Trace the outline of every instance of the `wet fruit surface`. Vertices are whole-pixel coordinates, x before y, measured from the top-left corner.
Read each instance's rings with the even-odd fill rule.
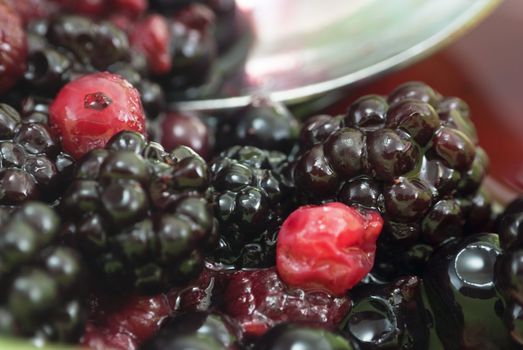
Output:
[[[491,234],[481,234],[469,237],[461,241],[457,240],[451,241],[439,250],[431,260],[424,276],[424,280],[428,297],[434,313],[435,326],[439,337],[446,348],[451,349],[480,349],[509,348],[508,338],[503,325],[503,301],[494,283],[494,269],[497,258],[501,252],[497,235]]]
[[[331,203],[320,206],[302,207],[290,214],[283,224],[278,235],[277,252],[277,269],[283,280],[291,285],[306,289],[319,289],[335,295],[342,295],[359,282],[371,269],[373,265],[377,239],[382,229],[383,221],[379,214],[372,211],[361,213],[355,209],[340,203]]]
[[[306,291],[302,289],[289,287],[280,279],[274,268],[250,271],[238,271],[231,276],[223,297],[223,312],[237,320],[245,337],[258,337],[275,325],[284,322],[314,322],[321,323],[327,326],[335,326],[340,323],[350,308],[350,299],[346,297],[335,297],[321,291]]]

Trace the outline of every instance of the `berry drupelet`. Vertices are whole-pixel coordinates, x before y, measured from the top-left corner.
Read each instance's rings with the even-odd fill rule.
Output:
[[[486,228],[491,218],[489,201],[479,189],[489,163],[485,153],[477,144],[477,136],[466,104],[458,98],[443,97],[425,84],[412,82],[400,86],[386,98],[374,95],[364,96],[351,105],[346,115],[335,117],[323,115],[314,117],[305,122],[300,135],[301,155],[297,161],[294,174],[297,190],[305,195],[304,202],[338,201],[350,205],[379,210],[385,218],[384,232],[379,239],[376,270],[388,278],[393,278],[401,272],[420,273],[424,264],[434,248],[447,239]]]
[[[250,146],[235,146],[224,151],[215,158],[211,166],[212,182],[214,193],[215,214],[220,224],[220,246],[215,252],[215,257],[221,262],[242,267],[265,267],[274,266],[276,238],[279,227],[292,205],[290,198],[292,191],[290,184],[284,173],[284,169],[288,166],[285,154],[275,151],[269,151]]]
[[[92,150],[78,165],[74,181],[68,188],[61,201],[61,209],[64,216],[70,219],[64,229],[68,240],[84,252],[90,262],[105,279],[105,283],[124,289],[132,287],[149,292],[164,288],[172,282],[185,282],[197,276],[203,266],[203,250],[212,249],[218,239],[210,206],[207,200],[209,177],[206,162],[188,147],[179,147],[168,153],[158,144],[152,142],[148,143],[142,135],[134,132],[124,131],[114,136],[104,149]]]
[[[37,202],[27,202],[12,215],[8,215],[3,209],[0,213],[0,281],[2,288],[0,295],[0,334],[15,335],[30,337],[43,341],[49,340],[67,342],[75,342],[81,334],[84,318],[84,309],[81,302],[83,273],[82,263],[77,253],[69,248],[55,245],[59,231],[60,220],[54,210],[44,204]]]
[[[512,341],[520,347],[523,346],[523,270],[523,198],[521,197],[512,202],[505,210],[499,218],[498,228],[500,237],[501,247],[505,250],[496,263],[496,285],[503,293],[507,304],[504,314],[504,320]]]
[[[56,200],[63,191],[63,185],[69,181],[73,171],[74,159],[69,155],[61,151],[60,145],[47,126],[47,114],[45,110],[45,105],[40,105],[43,109],[38,117],[33,107],[29,106],[30,101],[26,101],[22,115],[9,105],[0,103],[0,206],[18,206],[28,200],[37,199],[52,202]]]

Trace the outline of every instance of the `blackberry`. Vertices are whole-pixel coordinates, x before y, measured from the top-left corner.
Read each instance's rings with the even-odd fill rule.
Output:
[[[151,118],[155,117],[163,106],[164,100],[163,91],[159,85],[147,79],[147,72],[144,67],[139,65],[140,60],[132,56],[140,56],[140,54],[131,50],[126,33],[109,22],[105,21],[96,22],[92,19],[77,15],[61,15],[48,20],[39,20],[32,23],[28,29],[29,56],[26,71],[24,75],[25,84],[34,92],[44,96],[53,97],[59,89],[72,80],[82,75],[94,72],[107,70],[121,75],[130,81],[141,93],[144,107]]]
[[[224,149],[236,145],[253,146],[269,150],[275,150],[287,153],[295,146],[299,131],[299,124],[295,116],[293,116],[285,106],[265,98],[254,98],[250,104],[234,113],[231,117],[220,120],[217,132],[223,136],[217,139],[219,149]]]
[[[347,318],[343,329],[347,337],[357,344],[359,348],[368,350],[389,349],[427,349],[429,342],[429,325],[426,307],[423,303],[422,296],[423,287],[421,278],[413,276],[406,276],[398,279],[392,283],[385,285],[368,285],[359,287],[351,293],[355,298],[354,305]]]
[[[489,163],[485,153],[477,144],[477,136],[466,104],[458,98],[443,97],[423,83],[411,82],[400,86],[386,98],[375,95],[364,96],[352,104],[345,115],[335,117],[317,116],[306,122],[300,135],[301,155],[296,164],[294,176],[298,192],[306,194],[303,199],[305,203],[329,201],[339,201],[345,204],[380,210],[385,220],[384,230],[378,243],[376,270],[385,277],[392,279],[403,271],[409,273],[421,273],[423,267],[434,248],[451,237],[456,237],[488,228],[491,217],[489,198],[479,189]]]
[[[179,147],[167,154],[159,144],[146,141],[142,135],[134,132],[124,131],[114,136],[109,142],[105,149],[96,149],[87,154],[78,165],[73,183],[67,189],[61,201],[62,214],[69,219],[64,228],[64,236],[86,254],[88,260],[105,279],[106,285],[123,288],[135,288],[147,292],[152,292],[174,283],[184,282],[197,276],[203,266],[203,251],[212,248],[217,239],[211,209],[207,200],[209,177],[206,162],[188,147]]]
[[[496,283],[498,287],[504,294],[507,305],[504,314],[504,320],[510,336],[513,342],[519,347],[523,346],[523,256],[523,196],[512,202],[505,210],[499,218],[498,228],[500,236],[501,247],[505,250],[496,263]]]
[[[40,202],[27,202],[9,217],[3,209],[0,213],[0,281],[2,288],[0,295],[0,334],[32,337],[41,341],[49,340],[67,342],[75,342],[81,334],[84,318],[84,309],[81,301],[83,273],[82,263],[77,253],[69,248],[55,245],[59,231],[60,220],[54,210]]]
[[[504,303],[501,295],[497,290],[494,282],[496,261],[501,253],[498,236],[494,234],[478,234],[458,239],[452,239],[435,252],[429,261],[428,266],[423,276],[426,295],[432,311],[435,329],[444,349],[511,349],[508,334],[504,331],[503,318]]]
[[[281,152],[264,150],[250,146],[234,146],[224,151],[215,158],[211,166],[212,184],[214,191],[215,214],[220,224],[220,245],[214,253],[218,261],[242,267],[265,267],[274,265],[276,236],[283,219],[293,205],[289,198],[293,188],[284,173],[287,163],[287,156]]]
[[[38,199],[53,203],[62,193],[63,184],[68,182],[75,162],[71,156],[61,151],[59,143],[54,137],[45,123],[47,112],[43,110],[38,113],[35,108],[32,112],[27,104],[22,116],[13,108],[6,104],[0,104],[0,205],[7,206],[17,206],[28,200]],[[35,115],[40,112],[40,116]]]

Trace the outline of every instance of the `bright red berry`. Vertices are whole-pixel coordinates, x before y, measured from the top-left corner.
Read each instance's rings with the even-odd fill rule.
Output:
[[[139,22],[135,24],[134,28],[130,34],[130,40],[132,47],[146,56],[150,70],[155,74],[160,75],[170,72],[172,65],[172,59],[170,51],[171,39],[171,35],[168,22],[166,18],[160,15],[150,15]]]
[[[371,211],[364,213],[340,203],[331,203],[319,206],[308,206],[302,207],[293,212],[284,222],[279,232],[277,244],[277,268],[281,278],[288,284],[307,289],[320,289],[336,295],[342,295],[355,285],[370,271],[373,266],[377,240],[383,225],[383,220],[377,212]]]
[[[90,150],[103,147],[112,136],[123,130],[128,130],[145,133],[145,117],[138,91],[124,79],[117,75],[105,72],[101,72],[84,76],[65,85],[58,94],[50,107],[50,122],[52,127],[60,136],[65,150],[78,159]]]
[[[275,325],[284,322],[304,322],[321,323],[327,326],[337,326],[350,310],[351,303],[349,297],[338,297],[332,296],[322,291],[305,291],[301,289],[288,287],[279,277],[275,269],[268,269],[239,271],[233,274],[223,296],[224,306],[224,312],[238,321],[244,337],[249,338],[260,336]]]
[[[0,94],[11,88],[23,74],[25,70],[27,53],[26,33],[21,20],[19,16],[5,4],[0,1]]]

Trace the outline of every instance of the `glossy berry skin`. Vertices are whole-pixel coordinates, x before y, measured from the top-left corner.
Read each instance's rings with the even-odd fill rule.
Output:
[[[110,138],[122,130],[127,130],[145,133],[145,117],[138,91],[120,76],[104,72],[91,74],[80,78],[64,86],[57,95],[50,107],[50,125],[61,139],[64,149],[69,152],[77,159],[81,158],[84,154],[93,149],[104,147]]]
[[[21,114],[10,106],[6,104],[0,104],[0,205],[17,206],[27,201],[36,199],[51,202],[55,201],[63,192],[63,184],[70,180],[74,164],[74,159],[62,151],[58,141],[47,126],[47,118],[46,105],[40,105],[42,111],[28,110],[32,108],[27,102]]]
[[[332,296],[322,291],[307,291],[302,289],[289,287],[280,279],[275,269],[247,270],[236,272],[229,278],[229,282],[223,296],[223,304],[222,309],[225,313],[238,321],[245,340],[260,336],[272,327],[283,322],[314,322],[335,327],[340,323],[349,310],[351,305],[350,300],[347,296],[339,297]]]
[[[274,327],[256,342],[254,349],[259,350],[283,350],[290,349],[313,350],[351,350],[355,349],[349,342],[341,336],[326,329],[319,325],[314,325],[295,323],[289,323],[280,325]]]
[[[214,191],[215,216],[220,224],[220,245],[213,255],[220,262],[241,267],[268,267],[274,265],[276,236],[283,219],[293,207],[292,196],[292,184],[286,177],[285,170],[288,165],[288,160],[285,154],[276,151],[272,152],[250,146],[234,146],[224,151],[215,158],[211,166],[212,184]]]
[[[286,283],[305,289],[319,289],[335,295],[342,295],[359,282],[371,269],[373,265],[377,239],[382,229],[383,221],[380,215],[376,212],[361,213],[357,210],[340,203],[331,203],[319,206],[309,206],[301,207],[293,212],[284,222],[278,235],[276,258],[278,273]]]
[[[118,134],[109,141],[106,149],[94,149],[78,165],[74,181],[68,188],[61,202],[62,214],[69,219],[64,228],[64,235],[70,243],[83,252],[87,260],[107,285],[119,290],[134,288],[151,293],[164,289],[174,283],[183,283],[197,276],[203,267],[203,251],[214,248],[218,239],[207,194],[209,177],[206,162],[188,147],[178,147],[168,154],[158,143],[147,143],[142,134],[126,131]]]
[[[379,210],[384,218],[384,232],[379,239],[376,272],[390,280],[402,274],[420,274],[432,251],[443,242],[449,238],[489,229],[492,215],[490,201],[480,188],[488,166],[488,159],[485,153],[477,144],[477,136],[467,105],[457,98],[443,97],[428,86],[419,82],[409,82],[398,87],[387,97],[372,95],[361,97],[351,105],[345,115],[333,117],[322,115],[314,117],[304,123],[300,137],[301,154],[296,163],[294,177],[298,191],[305,194],[302,203],[315,203],[329,201],[338,201],[346,204]]]
[[[0,271],[0,282],[3,287],[0,297],[0,313],[3,320],[0,333],[4,335],[29,337],[44,343],[48,341],[75,342],[79,338],[83,325],[85,315],[82,303],[84,268],[79,256],[74,250],[56,245],[60,221],[54,210],[40,202],[27,202],[12,214],[8,216],[2,211],[0,235],[0,259],[2,263]]]
[[[510,348],[509,336],[504,329],[503,320],[503,300],[494,283],[495,267],[496,259],[501,253],[498,236],[494,234],[478,234],[460,240],[456,239],[451,241],[436,252],[430,260],[424,278],[427,296],[432,309],[436,331],[445,349],[494,349],[499,348],[506,349]]]
[[[506,302],[506,308],[504,314],[505,325],[514,344],[520,347],[523,346],[523,318],[522,314],[523,296],[523,198],[519,197],[507,206],[504,211],[500,216],[498,222],[498,229],[501,245],[504,249],[503,254],[498,257],[496,264],[496,285],[503,294]]]
[[[197,114],[186,112],[171,111],[166,113],[159,122],[156,138],[168,152],[178,146],[187,146],[191,148],[201,156],[206,159],[210,158],[213,152],[214,135],[207,126]]]
[[[191,344],[191,349],[219,349],[234,350],[239,349],[237,342],[237,336],[238,330],[233,320],[221,314],[197,311],[187,313],[165,320],[161,330],[155,337],[140,347],[140,350],[153,350],[170,349],[177,350],[188,349],[187,344]]]
[[[230,147],[234,145],[248,145],[269,150],[275,150],[286,153],[293,147],[299,133],[299,124],[297,120],[284,105],[272,101],[267,98],[256,98],[247,106],[239,110],[230,118],[225,118],[218,127],[218,132],[221,136],[216,140],[220,148]]]
[[[10,89],[22,76],[25,69],[25,65],[27,54],[26,32],[23,27],[23,23],[17,13],[10,9],[7,4],[0,3],[0,31],[1,35],[0,44],[0,69],[2,73],[0,77],[0,93],[4,93]]]
[[[355,299],[354,304],[343,327],[344,335],[360,348],[368,350],[391,349],[427,349],[429,344],[429,321],[427,317],[428,311],[422,300],[422,280],[414,275],[400,278],[392,283],[384,285],[374,285],[360,286],[351,293]]]

